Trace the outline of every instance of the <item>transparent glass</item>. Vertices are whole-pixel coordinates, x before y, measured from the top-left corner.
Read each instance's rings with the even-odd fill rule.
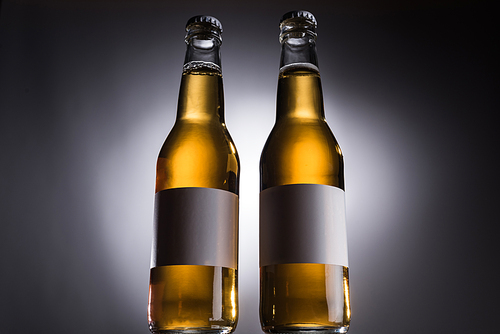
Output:
[[[222,75],[216,67],[210,68],[199,64],[184,72],[182,76],[179,97],[177,119],[159,154],[157,166],[156,192],[167,189],[185,187],[200,187],[220,189],[238,194],[239,182],[239,158],[234,144],[224,123]],[[194,265],[173,265],[152,268],[150,275],[148,318],[150,330],[154,333],[229,333],[234,331],[238,316],[238,282],[236,269],[221,267]]]
[[[262,152],[260,165],[261,175],[261,190],[276,186],[291,184],[318,184],[334,186],[344,189],[343,155],[338,144],[325,120],[320,76],[315,65],[301,63],[284,65],[280,73],[278,85],[276,122]],[[264,266],[260,268],[260,316],[262,328],[267,333],[343,333],[348,331],[350,320],[349,277],[347,266],[306,263],[294,263]]]

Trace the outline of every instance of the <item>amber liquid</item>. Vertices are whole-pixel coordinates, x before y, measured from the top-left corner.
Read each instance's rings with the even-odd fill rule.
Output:
[[[290,184],[318,184],[334,186],[344,189],[343,156],[339,146],[324,118],[323,101],[320,77],[315,70],[299,66],[287,69],[281,73],[278,81],[277,116],[276,123],[264,147],[261,158],[261,191],[270,187]],[[260,306],[260,317],[263,330],[269,333],[313,332],[322,333],[347,333],[350,321],[350,308],[348,268],[343,266],[307,263],[294,263],[264,266],[260,268],[261,291]]]
[[[182,75],[178,106],[177,119],[160,152],[157,164],[156,192],[171,188],[190,187],[200,187],[222,189],[238,194],[239,160],[236,149],[224,123],[222,76],[217,71],[206,69],[198,69]],[[154,333],[228,333],[233,331],[237,323],[238,311],[237,270],[231,268],[195,265],[170,265],[151,268],[150,276],[148,318],[150,330]]]

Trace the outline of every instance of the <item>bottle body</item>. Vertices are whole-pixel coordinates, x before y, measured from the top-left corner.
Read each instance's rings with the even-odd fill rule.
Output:
[[[348,329],[350,320],[348,301],[348,291],[349,287],[348,276],[348,268],[343,266],[307,263],[286,264],[272,265],[261,267],[260,277],[261,281],[261,307],[260,312],[262,328],[265,333],[346,333]]]
[[[197,61],[187,57],[181,82],[176,122],[160,150],[157,165],[155,209],[155,223],[149,291],[148,318],[150,331],[154,333],[229,333],[235,330],[238,314],[238,280],[237,276],[239,159],[235,146],[224,123],[223,87],[220,67],[208,62]],[[188,52],[195,53],[188,44]]]
[[[323,101],[319,72],[315,64],[294,62],[281,67],[278,83],[277,112],[276,123],[263,149],[260,162],[261,182],[260,231],[260,316],[262,328],[266,333],[344,333],[348,331],[350,320],[349,278],[347,260],[347,250],[345,233],[343,156],[339,146],[324,118]]]
[[[217,73],[205,69],[183,74],[179,103],[179,107],[184,109],[166,140],[160,152],[157,164],[156,192],[179,188],[206,188],[223,190],[238,195],[239,161],[235,147],[224,125],[213,111],[221,108],[222,98],[222,77]],[[153,267],[151,271],[150,292],[148,314],[150,329],[154,332],[181,332],[185,330],[196,330],[217,333],[231,332],[237,323],[237,269],[219,266],[177,264],[173,265]],[[199,94],[205,94],[208,101],[200,101]]]

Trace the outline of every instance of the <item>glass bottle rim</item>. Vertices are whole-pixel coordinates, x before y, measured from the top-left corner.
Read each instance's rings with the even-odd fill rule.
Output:
[[[188,43],[192,37],[197,36],[201,37],[203,39],[209,39],[213,38],[217,40],[221,45],[222,41],[222,34],[221,36],[223,30],[221,22],[216,18],[212,16],[206,15],[198,15],[192,17],[187,21],[185,29],[186,31],[185,42]]]
[[[313,14],[307,11],[292,11],[284,14],[281,19],[279,24],[280,32],[279,39],[281,44],[287,39],[291,37],[294,38],[302,38],[308,36],[310,41],[316,41],[317,35],[315,31],[317,27],[317,23],[316,19]]]

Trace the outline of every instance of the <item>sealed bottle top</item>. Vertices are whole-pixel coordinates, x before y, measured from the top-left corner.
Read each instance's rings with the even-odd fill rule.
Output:
[[[199,34],[203,34],[208,36],[206,37],[214,37],[218,39],[219,43],[223,42],[221,34],[223,30],[221,22],[216,18],[212,16],[204,15],[198,15],[191,18],[187,21],[186,28],[186,42],[187,44],[192,36]]]
[[[317,21],[313,14],[307,11],[300,11],[290,11],[283,15],[280,21],[280,31],[279,40],[282,46],[280,65],[280,73],[292,68],[304,68],[319,73],[316,49],[316,39],[317,35],[315,31],[317,27]]]
[[[317,22],[313,14],[310,12],[302,10],[298,10],[300,11],[292,11],[285,13],[282,17],[280,21],[280,25],[284,21],[290,19],[297,19],[295,18],[303,19],[308,21],[316,27],[317,27]]]
[[[198,15],[191,18],[187,21],[185,41],[187,45],[187,49],[186,54],[183,71],[184,73],[201,68],[209,69],[221,74],[220,48],[222,41],[222,24],[218,19],[212,16],[204,15]]]
[[[189,19],[186,25],[186,30],[191,24],[202,23],[208,23],[218,28],[221,32],[223,31],[221,22],[216,18],[212,16],[204,15],[198,15]]]
[[[301,11],[292,11],[285,13],[282,17],[280,21],[280,41],[282,44],[284,40],[289,37],[308,37],[315,41],[316,37],[315,29],[317,28],[317,23],[316,19],[313,14],[307,11],[299,10]]]

